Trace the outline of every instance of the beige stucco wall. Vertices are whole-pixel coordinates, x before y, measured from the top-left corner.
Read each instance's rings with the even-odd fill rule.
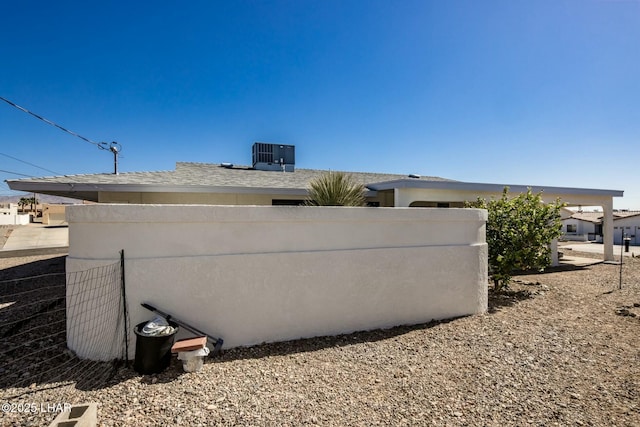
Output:
[[[55,225],[62,224],[66,222],[66,205],[47,204],[43,204],[42,211],[42,223],[48,225]]]
[[[246,193],[202,193],[180,192],[166,193],[168,192],[99,192],[99,203],[155,204],[197,204],[220,205],[272,205],[273,200],[304,200],[307,198],[302,195]],[[391,207],[394,205],[393,196],[393,191],[381,192],[376,197],[367,197],[367,202],[377,202],[382,206],[387,206]]]
[[[148,302],[213,335],[224,338],[226,348],[231,347],[419,323],[482,312],[487,309],[487,249],[485,241],[486,211],[469,209],[450,209],[215,206],[94,205],[68,207],[70,249],[67,264],[67,272],[79,271],[117,260],[120,249],[124,249],[128,300],[132,325],[151,318],[152,314],[139,305]],[[69,347],[83,340],[82,331],[68,330]],[[94,354],[80,354],[84,357],[103,359],[118,356],[103,349]],[[76,312],[74,322],[81,321],[82,314]]]
[[[161,192],[99,192],[99,203],[118,203],[141,204],[200,204],[223,205],[272,205],[272,199],[303,199],[303,197],[265,194],[221,193],[202,193],[180,192],[169,193]]]

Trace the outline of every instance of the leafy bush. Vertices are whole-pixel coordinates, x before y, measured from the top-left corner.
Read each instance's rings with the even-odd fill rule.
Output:
[[[363,185],[356,182],[352,175],[341,172],[326,172],[310,182],[309,197],[306,204],[310,206],[363,206],[365,203],[364,193],[365,189]]]
[[[508,187],[504,187],[502,198],[489,200],[478,198],[476,202],[467,204],[468,207],[482,208],[488,210],[488,219],[486,229],[486,238],[488,246],[488,255],[489,271],[497,291],[507,286],[511,280],[514,270],[542,270],[551,264],[550,242],[561,235],[562,224],[560,218],[560,211],[564,204],[558,199],[553,203],[547,204],[543,203],[541,194],[533,194],[531,190],[509,199]]]

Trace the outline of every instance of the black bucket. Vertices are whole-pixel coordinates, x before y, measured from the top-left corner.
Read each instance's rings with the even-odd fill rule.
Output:
[[[154,374],[159,373],[166,369],[170,364],[171,358],[171,348],[174,342],[175,336],[178,330],[178,326],[175,322],[169,321],[169,325],[175,328],[174,332],[168,335],[154,336],[143,335],[141,331],[148,322],[146,321],[135,326],[134,331],[136,335],[136,347],[134,365],[135,371],[141,374]]]

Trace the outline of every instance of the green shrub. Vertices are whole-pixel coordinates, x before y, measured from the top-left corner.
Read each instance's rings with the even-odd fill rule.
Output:
[[[551,254],[549,246],[553,239],[560,237],[562,225],[560,218],[560,211],[564,204],[558,199],[553,203],[545,204],[542,200],[541,194],[533,194],[531,189],[514,197],[509,198],[508,187],[504,187],[502,198],[489,200],[478,198],[476,202],[466,203],[468,207],[482,208],[488,210],[488,219],[486,227],[486,238],[488,246],[488,253],[489,272],[494,283],[496,290],[500,290],[508,285],[515,270],[542,270],[551,264]]]

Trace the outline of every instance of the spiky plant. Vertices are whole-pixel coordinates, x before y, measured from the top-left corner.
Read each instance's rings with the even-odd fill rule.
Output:
[[[365,189],[363,185],[356,182],[352,175],[341,172],[328,172],[321,175],[310,182],[310,186],[308,190],[309,197],[305,205],[312,206],[363,206],[365,203],[364,193]]]

